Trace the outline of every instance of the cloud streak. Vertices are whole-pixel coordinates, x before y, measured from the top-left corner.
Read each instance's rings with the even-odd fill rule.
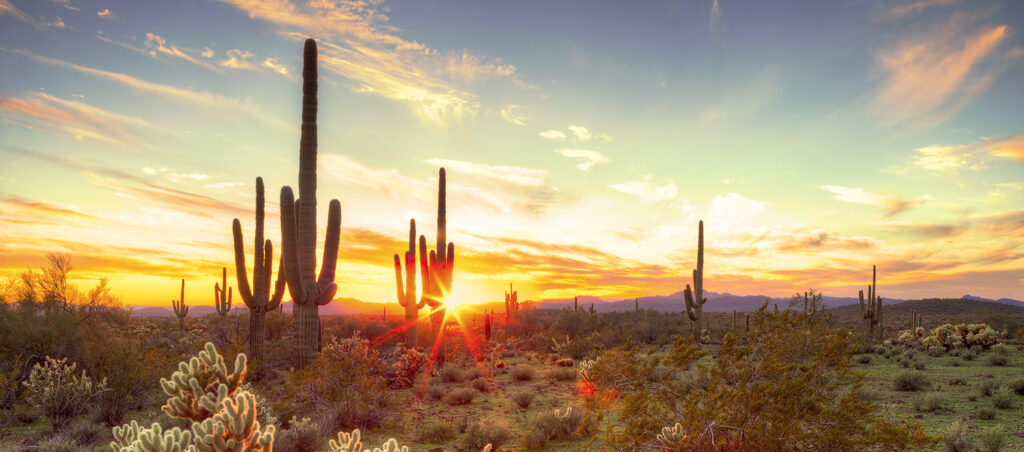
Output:
[[[567,148],[555,150],[555,152],[564,156],[583,161],[576,166],[583,171],[588,171],[596,165],[609,163],[610,159],[599,151],[583,149],[572,149]]]
[[[827,185],[820,187],[836,195],[837,200],[845,202],[876,206],[885,209],[885,216],[889,217],[917,207],[929,201],[934,199],[927,195],[923,195],[911,200],[904,200],[892,195],[882,194],[867,191],[861,188],[857,188],[834,185]]]

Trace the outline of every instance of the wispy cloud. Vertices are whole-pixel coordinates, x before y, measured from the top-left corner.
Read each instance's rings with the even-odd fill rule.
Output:
[[[209,63],[195,58],[182,50],[172,43],[170,43],[164,38],[153,33],[146,33],[146,38],[145,45],[149,50],[151,56],[155,57],[159,54],[175,57],[211,70],[218,71],[216,67]]]
[[[988,153],[995,156],[1014,160],[1020,162],[1024,161],[1024,135],[1011,135],[990,139],[985,139],[982,149]]]
[[[113,113],[82,102],[63,99],[44,93],[34,93],[24,98],[0,96],[0,110],[26,119],[49,130],[54,130],[79,140],[93,140],[107,143],[123,145],[129,150],[144,149],[158,149],[149,144],[147,137],[159,136],[163,142],[172,139],[167,132],[139,118]]]
[[[755,200],[744,196],[738,193],[726,193],[717,195],[710,201],[708,208],[708,216],[712,221],[720,223],[733,224],[733,225],[742,223],[750,217],[764,210],[769,202]]]
[[[96,12],[97,16],[102,19],[111,20],[119,18],[109,9],[104,9]]]
[[[509,105],[501,110],[501,115],[503,119],[510,123],[520,126],[526,126],[525,118],[520,114],[516,111],[520,108],[518,105]]]
[[[916,154],[913,159],[914,164],[924,169],[935,171],[946,172],[955,170],[969,164],[969,152],[966,146],[938,145],[933,145],[915,149]]]
[[[945,121],[988,89],[1004,66],[1000,64],[985,64],[992,62],[997,49],[1009,37],[1010,29],[1005,25],[970,26],[971,19],[961,14],[955,14],[946,22],[934,27],[926,33],[905,37],[891,46],[876,52],[875,59],[884,74],[878,93],[873,102],[873,112],[887,124],[931,125]]]
[[[66,28],[66,25],[62,19],[58,16],[52,21],[43,23],[42,25],[47,27],[58,28]]]
[[[276,58],[267,58],[263,61],[262,66],[271,70],[286,77],[291,77],[288,68],[283,64],[278,63]]]
[[[249,70],[256,70],[257,68],[251,63],[247,59],[254,55],[250,52],[237,49],[231,49],[226,52],[227,58],[218,62],[221,66],[234,69]]]
[[[428,159],[427,163],[443,167],[448,171],[509,184],[532,187],[544,186],[548,171],[544,170],[503,165],[496,165],[444,159]]]
[[[241,101],[205,91],[198,91],[150,82],[124,74],[106,71],[83,66],[65,61],[38,55],[25,51],[0,47],[0,50],[20,54],[43,63],[57,66],[113,81],[137,90],[162,96],[173,100],[187,102],[217,109],[233,111],[273,126],[286,129],[293,129],[294,125],[289,124],[262,111],[247,101]]]
[[[560,141],[564,141],[567,137],[565,133],[561,131],[557,130],[549,130],[540,133],[541,137],[551,140]]]
[[[598,151],[583,149],[567,149],[557,149],[555,152],[567,157],[574,158],[582,161],[577,167],[584,171],[588,171],[596,165],[609,163],[610,159]]]
[[[574,125],[570,125],[568,128],[573,134],[576,138],[583,142],[589,141],[592,137],[590,131],[586,127],[582,126]]]
[[[892,195],[876,193],[867,191],[861,188],[856,188],[833,185],[827,185],[820,187],[836,195],[836,199],[840,201],[867,205],[871,205],[884,208],[886,217],[892,216],[907,210],[912,209],[934,199],[927,195],[923,195],[911,200],[904,200]]]
[[[666,201],[673,199],[678,195],[678,190],[675,184],[671,182],[660,184],[654,181],[653,177],[649,175],[645,175],[639,180],[608,185],[612,189],[635,196],[645,203],[650,204]]]
[[[37,27],[40,26],[39,22],[35,20],[32,16],[17,8],[8,0],[0,0],[0,16],[5,15],[10,15],[17,19]]]
[[[889,10],[889,19],[899,19],[919,13],[928,8],[934,6],[942,6],[954,3],[957,0],[911,0],[907,1],[903,1],[896,4]]]
[[[464,52],[459,54],[442,52],[415,41],[409,41],[398,36],[394,27],[387,24],[386,9],[377,2],[346,1],[336,2],[315,1],[300,5],[287,0],[222,0],[248,13],[251,18],[270,22],[282,28],[282,35],[299,41],[309,35],[317,36],[321,48],[320,59],[322,67],[354,82],[353,91],[380,96],[406,103],[422,121],[443,126],[479,111],[479,102],[475,96],[454,86],[453,81],[465,82],[485,78],[503,78],[515,81],[515,67],[499,62],[485,62],[483,58]]]
[[[71,4],[70,0],[50,0],[54,3],[62,6],[67,9],[75,11],[81,11],[79,10],[81,9],[76,7]]]

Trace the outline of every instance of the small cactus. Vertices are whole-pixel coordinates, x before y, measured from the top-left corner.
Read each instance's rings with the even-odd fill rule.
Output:
[[[677,423],[671,427],[664,427],[661,433],[657,435],[657,439],[666,451],[681,451],[686,450],[685,443],[687,436],[685,433],[681,424]]]
[[[225,318],[231,309],[232,301],[232,289],[227,286],[226,271],[226,267],[222,267],[222,285],[215,284],[215,308],[218,315]]]
[[[180,329],[183,330],[185,329],[184,320],[187,315],[190,307],[186,305],[184,299],[184,293],[185,282],[183,278],[181,281],[181,285],[180,300],[172,300],[172,305],[174,313],[178,317]]]
[[[361,452],[364,450],[361,441],[360,429],[354,429],[351,434],[343,432],[339,432],[336,439],[329,440],[329,452]],[[380,448],[366,449],[366,452],[408,452],[408,446],[400,446],[395,438],[389,438]]]

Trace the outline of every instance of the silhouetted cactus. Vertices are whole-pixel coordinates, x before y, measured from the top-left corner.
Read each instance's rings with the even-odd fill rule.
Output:
[[[452,286],[455,254],[454,243],[446,241],[446,176],[444,168],[440,168],[439,175],[437,229],[436,249],[428,252],[426,242],[426,237],[421,234],[419,239],[421,283],[422,287],[421,292],[426,304],[432,308],[431,320],[434,343],[431,353],[431,362],[443,361],[443,324],[445,316],[444,300],[451,294]]]
[[[694,340],[697,344],[701,344],[702,307],[707,301],[703,296],[703,221],[699,221],[699,227],[697,268],[693,270],[693,283],[694,287],[692,292],[690,285],[687,283],[684,293],[686,310],[691,323]]]
[[[510,319],[514,315],[518,312],[519,306],[517,299],[517,291],[512,290],[512,285],[510,282],[510,291],[505,293],[506,320]]]
[[[240,222],[237,218],[233,220],[232,226],[237,284],[240,296],[249,311],[248,354],[255,364],[261,362],[263,357],[265,317],[267,312],[271,312],[278,308],[284,295],[285,282],[283,268],[279,269],[273,293],[269,294],[271,277],[273,266],[273,248],[271,240],[264,238],[264,218],[265,192],[262,178],[256,177],[256,203],[253,281],[251,287],[248,279],[243,238]]]
[[[341,206],[339,200],[333,199],[329,203],[328,219],[321,270],[318,277],[316,271],[317,219],[316,178],[317,152],[317,47],[314,40],[306,39],[304,48],[302,120],[300,144],[299,198],[295,199],[291,187],[286,186],[281,189],[281,225],[283,241],[282,253],[288,289],[293,301],[294,353],[297,367],[302,368],[311,362],[320,345],[320,322],[318,307],[330,303],[337,291],[337,286],[334,282],[340,234]]]
[[[232,299],[232,289],[227,286],[226,273],[226,267],[222,267],[222,286],[215,283],[215,308],[218,315],[225,318],[231,309]]]
[[[174,313],[178,317],[180,329],[184,331],[184,320],[188,313],[189,307],[185,304],[184,299],[184,290],[185,282],[183,278],[181,281],[181,286],[180,299],[176,300],[172,300],[172,305]]]
[[[410,347],[417,346],[418,311],[426,306],[426,297],[421,296],[418,303],[416,297],[416,225],[414,219],[410,219],[409,238],[409,249],[404,253],[405,269],[405,281],[403,285],[402,266],[398,253],[394,255],[394,260],[397,295],[400,306],[405,307],[405,321],[408,325],[406,332],[406,344]]]
[[[876,268],[873,264],[872,284],[868,288],[868,302],[865,304],[864,294],[863,290],[859,291],[860,310],[865,323],[866,333],[868,339],[881,341],[882,333],[881,329],[882,311],[882,300],[880,296],[877,296],[876,289]]]
[[[485,311],[484,324],[484,330],[485,342],[489,342],[491,338],[492,326],[492,321],[493,313],[490,314]]]

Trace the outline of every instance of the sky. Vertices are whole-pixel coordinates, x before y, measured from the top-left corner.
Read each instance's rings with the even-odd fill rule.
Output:
[[[1024,2],[951,0],[787,2],[713,0],[657,2],[531,2],[261,0],[179,1],[0,0],[0,277],[45,265],[47,253],[71,253],[74,283],[87,290],[103,276],[126,305],[169,305],[184,277],[189,304],[213,304],[212,287],[224,266],[233,272],[231,221],[240,219],[251,267],[256,176],[267,184],[267,237],[280,249],[279,193],[283,185],[297,186],[302,42],[312,36],[319,44],[319,236],[322,244],[329,199],[342,203],[342,234],[337,276],[338,296],[393,303],[396,299],[392,255],[406,250],[409,218],[434,243],[438,168],[446,167],[448,238],[457,246],[453,303],[501,300],[510,282],[525,300],[590,295],[610,299],[680,292],[696,266],[698,222],[704,220],[704,288],[708,291],[783,296],[813,288],[830,296],[856,296],[878,267],[878,294],[895,298],[978,296],[1024,298]]]

